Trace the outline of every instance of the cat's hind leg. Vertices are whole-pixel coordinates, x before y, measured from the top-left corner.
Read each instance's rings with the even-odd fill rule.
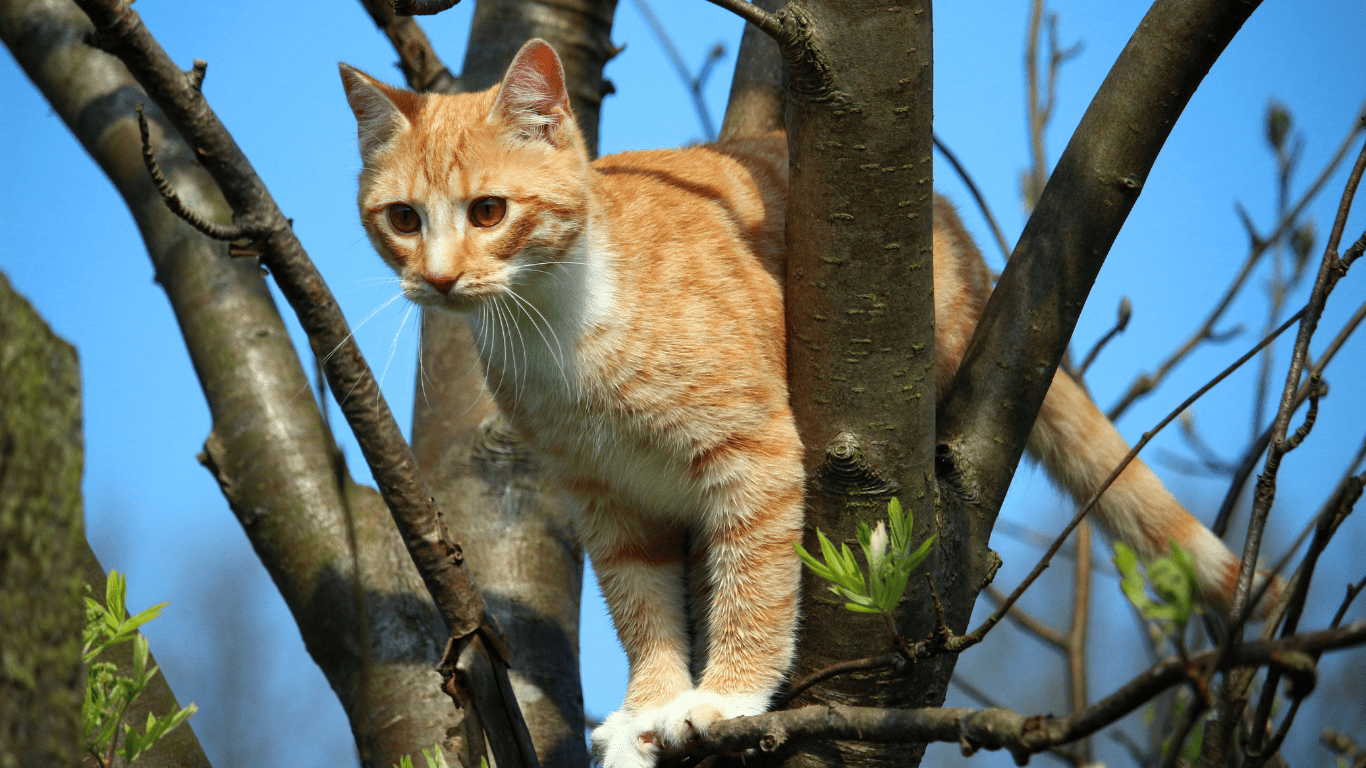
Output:
[[[609,716],[592,734],[594,758],[608,768],[651,768],[659,752],[659,739],[653,729],[664,706],[693,688],[689,668],[689,644],[686,624],[684,575],[686,551],[685,536],[680,528],[644,518],[634,511],[602,501],[590,503],[580,519],[579,530],[630,665],[630,678],[623,707]]]

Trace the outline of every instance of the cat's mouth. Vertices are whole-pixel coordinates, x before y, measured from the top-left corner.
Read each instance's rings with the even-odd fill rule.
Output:
[[[461,312],[474,310],[480,305],[504,292],[500,286],[488,284],[472,284],[455,287],[444,293],[438,289],[426,284],[409,287],[405,292],[410,300],[422,306]]]

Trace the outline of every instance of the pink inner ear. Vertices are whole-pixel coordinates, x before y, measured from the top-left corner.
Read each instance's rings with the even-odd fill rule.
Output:
[[[506,75],[499,97],[499,105],[508,106],[510,98],[521,103],[516,106],[531,106],[538,114],[549,115],[555,106],[559,106],[568,114],[572,114],[565,86],[562,65],[553,48],[543,40],[533,39],[523,46],[515,58]],[[516,91],[515,96],[508,91]]]

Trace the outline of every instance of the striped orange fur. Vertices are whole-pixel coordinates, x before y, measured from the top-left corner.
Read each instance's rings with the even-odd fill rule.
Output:
[[[787,141],[777,134],[685,149],[622,153],[590,162],[566,96],[560,61],[548,44],[534,39],[519,52],[500,87],[458,96],[421,96],[387,86],[343,64],[341,75],[358,124],[362,158],[359,204],[362,221],[377,251],[399,275],[406,296],[425,307],[459,311],[469,317],[491,394],[581,506],[577,529],[593,562],[632,670],[624,704],[593,733],[595,753],[609,768],[649,768],[661,744],[676,744],[718,719],[763,712],[791,664],[798,613],[799,562],[791,546],[802,535],[803,481],[800,444],[788,403],[782,286]],[[1161,554],[1173,537],[1197,553],[1205,599],[1225,608],[1237,560],[1175,501],[1146,466],[1136,461],[1101,500],[1099,522],[1146,557]],[[1077,497],[1087,497],[1129,448],[1076,384],[1059,372],[1045,402],[1029,446],[1054,477]],[[989,273],[950,205],[935,199],[936,381],[943,397],[991,290]]]

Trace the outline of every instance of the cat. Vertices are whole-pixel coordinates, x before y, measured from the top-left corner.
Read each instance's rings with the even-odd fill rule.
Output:
[[[631,667],[625,701],[592,734],[595,756],[609,768],[649,768],[663,746],[678,745],[719,719],[764,712],[787,672],[795,649],[800,568],[793,546],[803,535],[803,451],[788,402],[782,290],[787,173],[786,139],[781,133],[683,149],[621,153],[591,161],[568,101],[561,62],[549,43],[532,39],[518,53],[500,85],[481,93],[426,96],[390,87],[343,63],[340,74],[357,123],[363,165],[358,200],[362,222],[377,252],[399,274],[404,295],[425,308],[457,311],[469,317],[490,392],[502,411],[581,507],[576,521]],[[1186,512],[1142,461],[1135,461],[1103,496],[1093,516],[1146,559],[1163,554],[1172,538],[1196,555],[1202,599],[1227,611],[1240,563],[1216,537]],[[1087,498],[1129,448],[1076,382],[1058,371],[1027,446],[1057,481],[1079,499]],[[933,231],[938,396],[945,394],[992,288],[989,272],[951,205],[936,196]]]

